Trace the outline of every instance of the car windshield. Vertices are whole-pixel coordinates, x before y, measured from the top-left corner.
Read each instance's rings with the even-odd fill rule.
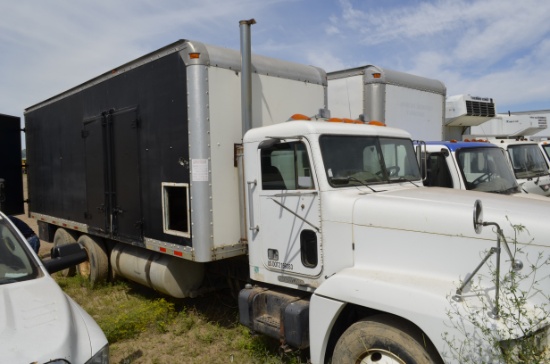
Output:
[[[519,187],[511,168],[502,149],[498,148],[467,148],[459,149],[456,153],[461,173],[462,173],[468,190],[473,190],[486,192],[507,193],[519,192]]]
[[[515,175],[517,179],[532,178],[549,174],[548,168],[541,151],[536,144],[517,144],[508,146],[508,152]]]
[[[412,141],[408,139],[367,136],[323,135],[320,139],[320,146],[326,173],[329,183],[334,187],[340,187],[354,185],[387,183],[420,180],[420,173],[413,146]]]
[[[40,271],[30,252],[30,248],[26,244],[21,238],[6,218],[0,216],[0,285],[33,279],[38,277]]]

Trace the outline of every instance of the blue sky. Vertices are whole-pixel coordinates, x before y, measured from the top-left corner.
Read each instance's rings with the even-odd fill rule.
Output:
[[[254,53],[317,66],[329,71],[370,64],[437,79],[446,85],[448,95],[468,94],[495,98],[498,112],[550,109],[550,0],[443,0],[439,1],[403,0],[169,0],[99,0],[91,1],[47,0],[0,0],[0,113],[23,117],[24,109],[133,59],[180,39],[191,39],[239,50],[239,20],[254,18],[257,22],[252,28],[252,49]]]

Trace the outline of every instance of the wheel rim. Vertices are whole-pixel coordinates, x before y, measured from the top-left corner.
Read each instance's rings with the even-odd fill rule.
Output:
[[[370,349],[365,352],[356,362],[358,364],[406,364],[406,362],[394,354],[388,351],[381,349]]]
[[[80,275],[86,278],[89,278],[91,269],[89,261],[85,261],[85,262],[79,264],[78,266],[78,270]]]

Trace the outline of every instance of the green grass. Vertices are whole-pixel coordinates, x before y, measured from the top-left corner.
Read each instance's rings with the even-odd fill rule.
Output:
[[[278,342],[263,336],[252,335],[247,328],[238,323],[237,301],[228,294],[216,293],[193,299],[176,299],[164,296],[151,290],[126,282],[109,283],[92,288],[85,279],[77,276],[72,278],[55,277],[62,289],[86,310],[95,319],[106,335],[111,346],[111,362],[115,364],[176,362],[181,363],[278,363],[291,364],[306,363],[305,359],[301,359],[299,351],[280,356]]]

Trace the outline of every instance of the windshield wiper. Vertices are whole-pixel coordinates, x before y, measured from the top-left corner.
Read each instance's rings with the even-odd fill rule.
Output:
[[[390,182],[396,182],[394,181],[401,182],[408,182],[412,184],[416,187],[421,187],[412,181],[402,176],[401,175],[398,179],[390,180]]]
[[[518,193],[520,192],[520,190],[518,186],[514,187],[513,187],[506,189],[495,191],[490,191],[499,194],[503,194],[508,195]]]
[[[364,186],[370,189],[371,191],[376,192],[385,192],[383,191],[378,191],[369,186],[368,184],[354,177],[349,176],[347,177],[330,177],[330,181],[336,185],[347,185],[351,181],[357,182],[363,186]]]

